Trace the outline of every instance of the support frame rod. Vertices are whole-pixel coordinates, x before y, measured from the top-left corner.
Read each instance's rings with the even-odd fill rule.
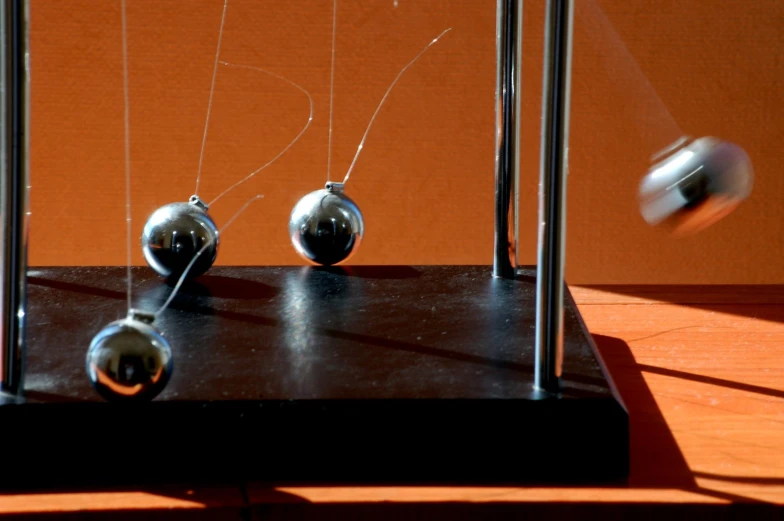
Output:
[[[521,97],[520,92],[522,53],[522,24],[523,0],[497,0],[496,48],[497,52],[496,112],[495,167],[495,223],[493,277],[512,279],[516,277],[517,262],[519,195],[520,145],[520,115]]]
[[[2,351],[0,358],[0,391],[18,396],[22,392],[24,375],[27,290],[26,280],[29,214],[30,87],[29,22],[29,0],[3,0],[0,10],[0,216],[2,220],[2,242],[0,248],[0,347]]]
[[[548,0],[546,8],[543,85],[541,151],[539,201],[539,230],[536,299],[535,388],[548,393],[558,393],[561,389],[563,355],[565,243],[569,137],[569,124],[574,6],[574,0]]]

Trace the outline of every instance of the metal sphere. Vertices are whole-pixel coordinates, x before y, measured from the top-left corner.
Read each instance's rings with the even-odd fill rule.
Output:
[[[188,203],[181,202],[165,205],[154,212],[145,224],[142,236],[142,245],[144,256],[149,266],[163,277],[180,277],[195,255],[209,242],[208,246],[195,262],[188,273],[187,278],[195,278],[205,273],[213,264],[217,256],[219,241],[218,229],[211,217],[207,213],[207,207],[194,195]]]
[[[165,388],[173,369],[173,362],[171,348],[168,342],[158,330],[149,323],[133,316],[113,322],[100,331],[93,339],[86,356],[86,371],[95,390],[107,401],[150,401]]]
[[[289,231],[292,244],[297,252],[307,261],[324,266],[336,265],[346,260],[355,252],[361,241],[364,230],[363,218],[358,206],[342,192],[343,185],[338,183],[327,183],[326,188],[309,193],[296,204],[290,216]]]
[[[753,170],[751,162],[745,151],[737,145],[711,137],[704,137],[687,143],[674,151],[650,168],[640,184],[639,191],[640,207],[643,218],[651,225],[662,225],[678,235],[687,235],[703,230],[729,214],[750,194],[753,184]]]

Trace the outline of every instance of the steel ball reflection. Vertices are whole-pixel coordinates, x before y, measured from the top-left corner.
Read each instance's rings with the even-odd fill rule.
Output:
[[[217,226],[207,212],[207,206],[196,196],[192,196],[188,203],[179,202],[166,205],[155,211],[145,224],[142,236],[142,245],[144,256],[149,266],[163,277],[178,277],[182,275],[195,255],[206,246],[206,248],[187,273],[187,278],[195,278],[208,271],[215,261],[217,256],[219,241]]]
[[[712,137],[705,137],[691,141],[686,140],[651,167],[639,186],[640,211],[648,224],[667,228],[677,235],[689,235],[700,231],[715,223],[729,214],[750,194],[753,184],[753,170],[751,162],[745,151],[737,145]]]
[[[131,312],[128,318],[112,322],[98,333],[93,339],[86,356],[86,370],[93,387],[106,401],[149,401],[159,394],[165,387],[172,373],[173,367],[172,351],[169,343],[164,337],[152,324],[153,316]]]
[[[312,192],[303,197],[295,206],[291,214],[289,224],[289,232],[292,244],[297,252],[307,261],[324,266],[336,265],[348,259],[357,249],[363,236],[364,226],[362,215],[354,201],[344,194],[342,184],[329,182],[324,189]]]

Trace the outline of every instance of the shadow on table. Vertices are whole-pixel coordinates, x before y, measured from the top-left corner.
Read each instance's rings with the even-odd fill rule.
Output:
[[[592,335],[595,343],[620,394],[629,412],[630,442],[630,474],[628,486],[632,488],[676,488],[681,489],[695,486],[695,482],[690,470],[660,410],[637,365],[629,346],[621,339],[600,335]]]

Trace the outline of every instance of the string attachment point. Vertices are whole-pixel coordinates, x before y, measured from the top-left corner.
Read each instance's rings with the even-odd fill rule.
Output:
[[[199,196],[194,194],[189,199],[189,204],[193,205],[198,207],[204,211],[207,212],[209,208],[209,206],[200,199]]]
[[[152,324],[155,320],[157,314],[144,311],[136,308],[131,308],[128,313],[128,319],[137,321],[148,324]]]
[[[683,136],[671,144],[659,151],[653,154],[650,159],[650,163],[655,163],[667,156],[684,147],[694,141],[690,136]]]
[[[344,183],[328,181],[325,186],[325,189],[331,192],[340,193],[344,192]]]

